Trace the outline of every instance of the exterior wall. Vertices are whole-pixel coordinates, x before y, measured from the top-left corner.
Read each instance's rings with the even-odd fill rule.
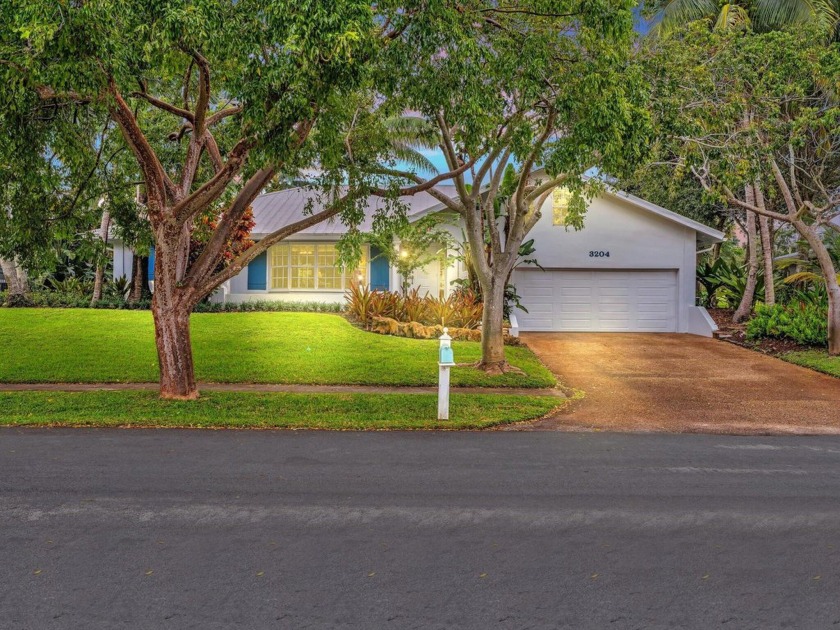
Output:
[[[691,229],[645,211],[618,197],[606,195],[592,200],[585,217],[583,230],[577,231],[553,224],[552,200],[548,199],[543,208],[541,217],[527,238],[535,238],[535,257],[541,266],[549,271],[553,269],[620,270],[631,269],[642,270],[672,269],[677,271],[678,295],[677,332],[688,332],[698,326],[690,326],[690,310],[695,304],[696,278],[696,233]],[[692,318],[692,323],[697,324],[698,319]]]
[[[123,276],[130,280],[132,275],[133,253],[129,248],[125,247],[122,241],[116,240],[112,240],[111,244],[113,248],[113,274],[114,280]]]

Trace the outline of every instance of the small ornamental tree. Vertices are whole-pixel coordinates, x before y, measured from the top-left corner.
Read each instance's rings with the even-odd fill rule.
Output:
[[[829,354],[840,355],[840,293],[835,266],[820,233],[836,227],[836,220],[840,214],[840,104],[836,98],[840,81],[840,51],[824,45],[821,32],[713,33],[700,26],[693,26],[650,45],[643,53],[645,66],[654,88],[653,111],[657,122],[657,161],[671,164],[677,177],[695,177],[712,200],[728,204],[731,208],[791,225],[811,247],[825,279],[829,305],[827,326]]]
[[[444,264],[448,264],[447,251],[454,243],[450,232],[440,226],[448,221],[452,221],[452,217],[444,213],[439,213],[424,217],[414,222],[410,222],[407,217],[401,217],[382,230],[370,236],[371,242],[378,247],[382,254],[397,271],[401,279],[401,291],[406,295],[414,282],[414,274],[434,261],[443,259]]]
[[[368,194],[365,175],[385,145],[370,131],[380,115],[393,114],[373,92],[369,77],[383,50],[415,27],[423,30],[422,2],[374,3],[356,0],[286,2],[278,0],[175,0],[171,2],[98,0],[57,4],[52,0],[1,0],[4,28],[0,34],[0,80],[5,86],[0,107],[10,111],[0,121],[64,120],[64,128],[50,127],[61,138],[47,138],[46,147],[58,143],[63,150],[57,160],[81,183],[85,170],[73,167],[92,151],[90,141],[75,147],[66,139],[78,117],[105,115],[131,157],[142,192],[133,212],[149,222],[156,250],[153,311],[162,398],[189,399],[198,397],[191,351],[189,317],[194,306],[223,282],[241,272],[255,257],[283,238],[339,214],[351,224],[361,221],[361,204],[354,203]],[[317,166],[323,185],[351,184],[344,195],[324,194],[323,208],[245,248],[231,251],[252,200],[278,176],[293,176]],[[202,217],[212,217],[198,255],[190,260],[192,236]],[[424,188],[385,186],[376,192],[389,196],[412,193]],[[30,147],[30,154],[42,155],[44,144]],[[383,75],[402,73],[401,67],[390,67]],[[20,224],[30,219],[18,209]],[[0,135],[16,131],[4,125]]]
[[[633,36],[633,2],[622,0],[521,1],[485,3],[467,0],[454,12],[433,12],[426,18],[437,23],[417,38],[408,33],[385,52],[406,71],[383,78],[379,85],[408,109],[420,112],[437,127],[439,145],[451,170],[474,161],[469,173],[455,177],[455,198],[436,188],[428,192],[463,220],[471,258],[484,303],[482,326],[482,358],[476,367],[492,373],[508,371],[503,340],[505,289],[525,238],[540,218],[541,208],[557,186],[566,186],[574,193],[569,213],[570,224],[580,228],[585,210],[585,196],[593,194],[599,182],[584,180],[584,173],[595,167],[616,174],[640,159],[647,116],[637,74],[627,62]],[[507,165],[515,168],[509,186],[502,186]],[[401,174],[419,185],[427,182],[417,174]]]

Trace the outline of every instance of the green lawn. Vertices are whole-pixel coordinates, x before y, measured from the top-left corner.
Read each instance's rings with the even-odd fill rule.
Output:
[[[543,416],[563,402],[552,396],[490,395],[452,395],[449,421],[437,421],[436,396],[423,394],[388,394],[376,396],[365,394],[320,394],[204,392],[198,401],[161,401],[153,391],[39,392],[0,392],[0,425],[61,426],[97,426],[106,427],[127,426],[233,428],[305,428],[342,430],[409,429],[475,429]]]
[[[840,377],[840,357],[835,356],[833,357],[829,356],[825,350],[807,350],[809,351],[792,352],[784,354],[782,358],[787,361],[825,373],[836,377]]]
[[[198,381],[211,382],[243,382],[290,384],[433,385],[437,382],[437,342],[376,335],[359,330],[337,315],[301,313],[221,313],[192,315],[192,337]],[[158,378],[152,317],[148,311],[117,311],[85,309],[0,309],[0,382],[155,382]],[[551,387],[556,383],[552,375],[526,347],[507,348],[508,360],[527,375],[508,374],[492,377],[471,368],[453,368],[452,381],[453,386]],[[478,342],[455,342],[454,347],[456,362],[476,361],[481,354]]]

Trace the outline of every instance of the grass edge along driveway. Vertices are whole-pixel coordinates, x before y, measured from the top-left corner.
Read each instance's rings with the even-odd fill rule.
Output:
[[[192,315],[192,339],[197,379],[202,382],[349,385],[429,386],[437,384],[437,341],[391,337],[361,331],[339,315],[307,313],[257,312],[249,313],[204,313]],[[159,380],[151,312],[85,309],[26,309],[0,309],[0,382],[15,383],[81,383],[154,382]],[[470,368],[455,368],[452,372],[452,386],[552,387],[557,383],[551,373],[527,347],[507,347],[508,360],[526,373],[491,376]],[[457,362],[472,362],[480,358],[480,346],[477,342],[453,342]]]
[[[829,356],[825,350],[814,349],[802,351],[790,352],[784,354],[779,357],[787,361],[820,372],[836,377],[840,378],[840,357],[836,356]]]
[[[204,392],[197,401],[163,401],[152,391],[103,391],[69,392],[25,391],[21,392],[0,392],[0,426],[143,427],[194,428],[266,428],[350,430],[392,430],[477,429],[542,417],[566,402],[556,397],[500,394],[452,394],[449,421],[437,421],[437,397],[433,394],[300,394],[294,393]]]

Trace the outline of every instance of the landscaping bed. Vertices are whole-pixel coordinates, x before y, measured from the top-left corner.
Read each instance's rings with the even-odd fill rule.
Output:
[[[27,391],[23,392],[0,392],[0,425],[17,426],[150,427],[173,428],[227,428],[372,430],[478,429],[542,417],[565,402],[552,396],[532,396],[497,394],[452,394],[449,421],[437,421],[437,397],[433,394],[327,394],[204,392],[197,401],[162,401],[152,391],[114,391],[68,392]]]
[[[747,337],[746,328],[746,322],[738,324],[732,322],[733,309],[711,309],[707,310],[720,329],[715,335],[720,339],[734,343],[743,347],[770,355],[792,363],[840,378],[840,357],[829,357],[824,348],[800,343],[787,338],[761,338],[751,339]]]

